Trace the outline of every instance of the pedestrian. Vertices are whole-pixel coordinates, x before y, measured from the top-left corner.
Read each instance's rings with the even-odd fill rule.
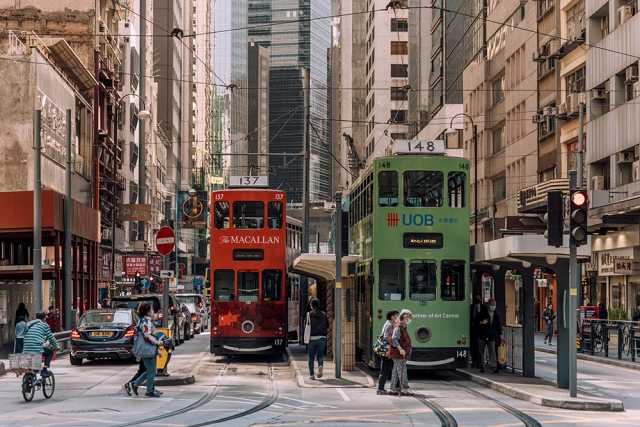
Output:
[[[399,314],[398,310],[392,309],[387,311],[385,324],[384,324],[380,335],[382,340],[387,343],[389,348],[391,345],[391,333],[398,320]],[[390,376],[393,365],[393,361],[388,357],[381,357],[381,367],[379,375],[377,395],[386,395],[385,385]]]
[[[477,337],[477,329],[474,320],[477,315],[481,310],[482,301],[481,296],[478,292],[474,296],[473,302],[470,307],[470,348],[472,363],[472,367],[477,367],[480,365],[478,361],[479,356],[478,352]]]
[[[44,367],[41,372],[43,376],[49,376],[48,368],[50,367],[50,363],[54,355],[54,350],[60,350],[59,346],[56,340],[45,321],[46,315],[43,311],[36,313],[36,319],[26,324],[24,339],[23,353],[40,354],[44,355]],[[48,340],[49,346],[43,346]],[[53,345],[53,349],[49,347]]]
[[[553,329],[553,322],[556,317],[556,313],[553,309],[553,304],[549,303],[546,310],[542,314],[542,318],[545,323],[545,331],[544,344],[547,344],[547,337],[549,341],[548,345],[552,345]]]
[[[14,333],[14,353],[17,354],[22,353],[23,349],[24,341],[24,336],[26,328],[26,324],[24,316],[18,316]]]
[[[21,316],[23,316],[25,321],[27,321],[30,316],[28,311],[25,306],[24,302],[20,302],[16,311],[16,315],[15,318],[17,319]]]
[[[122,385],[123,390],[131,397],[132,390],[136,396],[138,395],[137,386],[134,386],[134,382],[144,373],[147,371],[146,365],[145,365],[143,359],[138,357],[136,361],[139,365],[136,374],[126,383]],[[162,392],[157,389],[158,393],[162,394]]]
[[[478,328],[478,343],[480,367],[480,373],[485,372],[484,367],[484,359],[485,349],[488,348],[489,354],[489,366],[493,373],[498,373],[496,351],[496,343],[499,336],[501,342],[507,342],[502,333],[502,327],[499,315],[495,310],[497,305],[495,299],[491,299],[488,303],[476,317],[475,322]]]
[[[309,315],[311,331],[308,347],[308,362],[310,374],[309,378],[315,381],[314,368],[316,358],[318,362],[318,378],[322,378],[323,374],[323,356],[326,346],[326,340],[328,328],[328,321],[326,313],[320,310],[320,302],[317,298],[313,298],[310,304],[312,309]]]
[[[137,311],[140,318],[140,322],[137,327],[143,335],[145,341],[156,346],[163,346],[163,341],[156,336],[156,329],[152,320],[153,316],[153,312],[150,303],[142,303]],[[141,359],[146,367],[146,371],[142,373],[135,381],[131,383],[131,387],[135,394],[138,395],[137,390],[140,385],[146,380],[146,391],[145,396],[150,397],[159,397],[162,393],[154,388],[154,381],[157,370],[156,365],[156,358],[155,355],[152,357],[145,357]]]
[[[56,332],[56,322],[54,308],[53,306],[49,306],[49,310],[46,317],[46,322],[50,328],[51,332],[54,333]]]
[[[393,361],[393,368],[389,394],[393,395],[408,396],[413,396],[408,390],[409,388],[407,372],[407,361],[411,356],[411,338],[406,329],[411,322],[412,318],[412,312],[404,308],[399,315],[399,320],[398,324],[394,326],[391,339],[391,345],[389,348],[389,356]]]
[[[107,298],[104,298],[102,301],[102,308],[104,309],[108,309],[109,307],[109,302]]]
[[[599,319],[602,320],[608,320],[608,311],[605,306],[605,304],[601,302],[599,305]]]
[[[639,322],[640,322],[640,300],[638,300],[636,305],[636,309],[634,311],[632,315],[632,321]]]

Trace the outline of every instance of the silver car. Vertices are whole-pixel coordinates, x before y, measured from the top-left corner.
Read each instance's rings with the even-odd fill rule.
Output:
[[[175,294],[174,296],[185,306],[188,308],[192,318],[194,330],[196,334],[203,332],[209,327],[209,315],[204,295],[198,294]]]

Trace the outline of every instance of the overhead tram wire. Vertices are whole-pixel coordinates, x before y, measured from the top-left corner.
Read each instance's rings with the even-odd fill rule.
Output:
[[[317,131],[313,125],[313,121],[309,120],[309,124],[320,141],[327,151],[336,162],[347,172],[353,177],[356,178],[356,175],[349,171],[332,152],[320,136]]]

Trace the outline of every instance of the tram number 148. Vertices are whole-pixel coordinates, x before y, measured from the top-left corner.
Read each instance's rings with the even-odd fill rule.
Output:
[[[467,350],[458,350],[456,354],[458,359],[463,359],[467,357]]]

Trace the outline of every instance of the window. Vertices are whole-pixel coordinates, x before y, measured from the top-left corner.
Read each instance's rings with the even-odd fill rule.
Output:
[[[433,301],[436,299],[437,281],[437,264],[433,261],[428,261],[425,260],[417,262],[411,262],[409,269],[409,273],[411,278],[410,285],[410,299],[416,301]]]
[[[391,90],[391,100],[408,100],[408,91],[402,87],[392,87]]]
[[[466,206],[466,193],[465,189],[466,183],[466,172],[450,172],[448,175],[448,199],[449,207],[462,208]]]
[[[407,114],[407,110],[391,110],[391,121],[395,123],[402,123],[406,122]]]
[[[503,150],[504,148],[503,141],[504,143],[504,134],[505,128],[503,124],[502,126],[497,129],[492,131],[493,154],[495,154]]]
[[[233,202],[233,227],[237,229],[262,229],[264,226],[264,202]]]
[[[398,175],[396,171],[383,171],[378,173],[378,204],[382,207],[394,207],[398,205]]]
[[[263,270],[262,277],[262,299],[265,301],[282,301],[282,295],[283,277],[282,270]]]
[[[283,206],[282,202],[268,202],[268,227],[271,229],[281,229],[283,224]]]
[[[583,66],[572,73],[566,76],[565,80],[566,84],[566,88],[567,94],[578,92],[585,92],[586,86],[586,68],[587,67]]]
[[[378,299],[395,301],[404,300],[405,296],[405,264],[404,260],[380,260],[378,264],[379,273],[378,276]]]
[[[234,301],[234,270],[215,270],[214,273],[214,299],[217,301]]]
[[[401,140],[406,139],[406,134],[404,133],[391,133],[391,138],[394,140]]]
[[[256,301],[258,300],[259,282],[259,273],[256,269],[256,271],[242,271],[238,272],[238,302]]]
[[[406,41],[391,41],[391,54],[394,55],[407,55],[408,53],[408,42]]]
[[[503,176],[494,180],[493,181],[493,192],[495,199],[496,202],[501,201],[506,199],[506,178],[507,177]]]
[[[501,77],[494,81],[492,85],[493,89],[493,105],[495,105],[503,100],[505,96],[504,87],[505,89],[505,78],[503,74]]]
[[[408,23],[407,19],[398,19],[392,18],[391,21],[391,31],[402,32],[407,32],[408,30]]]
[[[214,208],[214,227],[217,229],[229,229],[229,202],[224,201],[222,202],[216,202]]]
[[[402,64],[391,64],[391,77],[401,78],[405,78],[408,77],[408,65]]]
[[[405,171],[403,178],[404,200],[404,206],[413,207],[441,207],[443,204],[443,173],[439,171]]]
[[[465,291],[465,262],[460,260],[443,260],[441,263],[441,300],[446,301],[464,301],[466,296]]]

